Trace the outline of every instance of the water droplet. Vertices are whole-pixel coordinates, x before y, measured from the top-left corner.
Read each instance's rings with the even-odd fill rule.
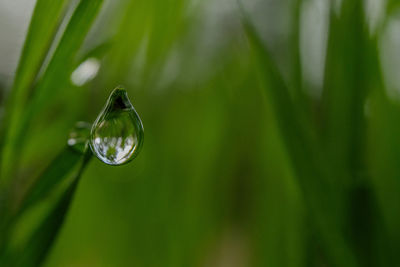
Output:
[[[111,94],[101,113],[100,113],[92,127],[90,135],[90,146],[94,154],[103,162],[110,165],[120,165],[128,162],[136,157],[142,145],[144,135],[142,122],[132,105],[127,95],[126,90],[118,86]]]
[[[80,121],[75,124],[74,128],[70,131],[67,143],[71,147],[75,150],[81,153],[84,153],[88,145],[89,140],[90,136],[91,124],[87,122]]]

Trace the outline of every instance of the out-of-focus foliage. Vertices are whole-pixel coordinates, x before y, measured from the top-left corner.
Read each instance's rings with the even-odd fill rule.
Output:
[[[397,162],[400,157],[399,99],[390,94],[382,50],[388,27],[398,20],[398,1],[386,1],[376,27],[372,27],[366,0],[325,1],[321,35],[308,35],[307,8],[322,5],[318,0],[218,1],[171,0],[96,0],[62,1],[37,0],[13,84],[7,88],[0,87],[4,96],[1,139],[0,216],[0,257],[5,254],[3,263],[18,258],[20,266],[43,264],[47,266],[126,266],[183,267],[192,266],[239,267],[292,266],[399,266],[400,260],[397,251],[400,247],[400,166]],[[145,140],[142,152],[131,164],[113,168],[95,159],[87,164],[87,158],[65,147],[69,131],[77,121],[93,122],[112,89],[120,84],[124,85],[144,124]],[[307,56],[311,37],[321,39],[321,65],[312,66],[316,61]],[[309,72],[322,67],[320,82],[311,81]],[[14,224],[13,215],[22,211],[28,210]]]

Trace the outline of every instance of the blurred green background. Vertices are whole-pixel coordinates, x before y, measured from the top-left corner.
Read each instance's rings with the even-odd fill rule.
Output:
[[[22,101],[9,99],[15,87],[14,75],[35,4],[33,0],[0,0],[0,76],[3,128],[7,105],[16,105],[16,114],[26,112],[24,105],[36,91],[41,90],[37,108],[29,110],[31,123],[15,139],[17,152],[2,159],[8,181],[17,180],[15,193],[22,192],[66,146],[69,131],[77,121],[93,122],[113,88],[121,84],[125,86],[133,104],[143,121],[145,132],[144,146],[139,156],[130,164],[118,167],[109,166],[96,159],[92,160],[83,175],[62,229],[43,266],[239,267],[322,266],[400,266],[400,152],[400,80],[397,71],[400,66],[400,17],[398,0],[382,0],[246,0],[241,3],[233,0],[96,0],[66,1],[62,11],[47,14],[49,21],[31,38],[32,44],[49,31],[57,32],[39,69]],[[92,2],[82,14],[77,14],[76,32],[71,32],[70,39],[63,39],[62,34],[79,2]],[[58,43],[71,46],[79,37],[84,42],[51,57]],[[93,18],[93,25],[84,21],[89,16]]]

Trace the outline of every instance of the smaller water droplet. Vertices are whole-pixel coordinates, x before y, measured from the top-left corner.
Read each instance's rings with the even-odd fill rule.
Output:
[[[88,144],[90,136],[91,124],[87,122],[80,121],[75,124],[74,128],[70,131],[69,136],[67,142],[68,145],[78,152],[83,153],[86,151]]]
[[[141,120],[128,98],[126,90],[120,87],[116,87],[113,91],[108,99],[106,104],[93,125],[91,130],[89,143],[93,153],[103,162],[110,165],[119,165],[127,163],[136,157],[139,152],[142,145],[144,136],[143,127]]]

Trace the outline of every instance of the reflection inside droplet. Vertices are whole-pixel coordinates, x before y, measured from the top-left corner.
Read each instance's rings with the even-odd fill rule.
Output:
[[[143,141],[143,127],[140,119],[129,100],[125,90],[117,87],[112,93],[106,105],[94,124],[91,131],[90,145],[93,152],[96,156],[106,164],[115,165],[120,165],[130,161],[137,155]]]
[[[94,148],[103,162],[110,164],[121,164],[128,160],[137,147],[138,143],[135,127],[134,126],[128,110],[126,111],[121,111],[117,112],[116,116],[103,121],[97,126],[93,136],[94,140]]]

